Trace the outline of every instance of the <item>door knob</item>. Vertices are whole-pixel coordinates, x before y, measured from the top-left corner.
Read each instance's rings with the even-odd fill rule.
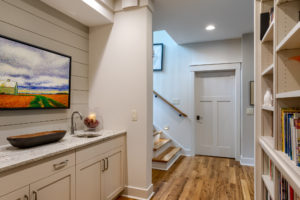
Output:
[[[198,122],[201,118],[198,114],[196,118],[198,120]]]

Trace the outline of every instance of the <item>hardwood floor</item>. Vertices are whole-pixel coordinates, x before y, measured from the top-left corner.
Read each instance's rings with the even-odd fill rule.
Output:
[[[250,200],[254,199],[254,167],[241,166],[239,163],[232,159],[200,156],[194,157],[180,157],[168,172],[157,170],[153,170],[153,181],[155,194],[151,200],[230,200]],[[124,198],[119,200],[125,200]]]

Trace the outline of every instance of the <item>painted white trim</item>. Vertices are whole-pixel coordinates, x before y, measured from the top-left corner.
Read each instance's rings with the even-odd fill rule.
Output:
[[[241,165],[246,166],[254,166],[255,164],[255,159],[254,158],[246,157],[241,156],[240,163]]]
[[[149,188],[143,188],[132,186],[125,186],[125,189],[122,195],[120,196],[122,196],[139,200],[150,200],[154,194],[153,189],[153,184],[151,184],[147,187]]]
[[[173,158],[171,162],[166,163],[162,163],[153,161],[152,164],[152,169],[162,170],[164,171],[168,171],[179,158],[179,157],[183,155],[183,154],[179,152],[176,156],[177,157]]]
[[[151,199],[154,195],[155,194],[153,191],[149,198],[145,199],[146,198],[140,198],[135,196],[127,195],[120,195],[122,196],[130,199],[143,200],[151,200]]]
[[[192,136],[192,139],[191,144],[193,144],[192,150],[194,155],[195,153],[195,148],[196,142],[195,137],[197,129],[196,127],[195,112],[195,78],[196,72],[223,71],[234,70],[235,72],[235,98],[236,96],[235,103],[236,103],[235,110],[236,114],[235,115],[235,159],[239,160],[241,156],[241,86],[242,88],[241,81],[241,63],[239,62],[236,62],[232,63],[228,63],[208,64],[194,65],[190,65],[191,79],[190,77],[191,82],[190,84],[191,92],[192,96],[190,104],[192,105],[192,121],[194,133]]]
[[[201,72],[218,71],[235,70],[237,69],[237,65],[236,67],[235,64],[240,65],[240,63],[222,63],[220,64],[211,64],[195,65],[191,65],[190,71],[195,72]]]

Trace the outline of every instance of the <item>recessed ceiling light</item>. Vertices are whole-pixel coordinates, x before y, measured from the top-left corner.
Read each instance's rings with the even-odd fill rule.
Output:
[[[206,28],[207,31],[210,31],[215,30],[215,26],[213,25],[208,25]]]

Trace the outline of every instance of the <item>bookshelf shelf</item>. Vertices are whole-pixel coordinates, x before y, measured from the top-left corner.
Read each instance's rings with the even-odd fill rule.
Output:
[[[292,29],[284,38],[279,44],[277,47],[276,51],[278,52],[278,51],[290,49],[296,49],[300,48],[300,22],[298,22]]]
[[[272,106],[267,106],[263,105],[262,108],[264,110],[274,112],[274,107]]]
[[[282,93],[277,94],[276,97],[277,99],[290,98],[296,98],[300,97],[300,90],[296,90],[298,91],[293,91]]]
[[[265,69],[262,73],[262,76],[270,75],[273,74],[274,64],[271,64],[270,66]]]
[[[259,141],[259,143],[263,149],[264,151],[275,164],[275,166],[279,169],[281,173],[289,183],[294,189],[296,193],[300,194],[300,168],[296,166],[295,162],[291,160],[290,159],[286,154],[280,151],[275,150],[272,146],[273,145],[271,139],[268,137],[261,137]]]
[[[274,183],[270,177],[269,175],[262,175],[262,179],[264,183],[264,184],[266,187],[272,199],[276,199],[273,197],[275,196]]]
[[[270,25],[262,40],[262,43],[266,42],[273,41],[273,37],[274,33],[273,35],[274,31],[274,22],[275,24],[274,19],[273,21]]]
[[[272,148],[270,149],[274,148],[274,138],[270,136],[261,136],[260,139],[260,143],[263,148],[266,146],[269,148]],[[261,144],[263,141],[263,145]]]

